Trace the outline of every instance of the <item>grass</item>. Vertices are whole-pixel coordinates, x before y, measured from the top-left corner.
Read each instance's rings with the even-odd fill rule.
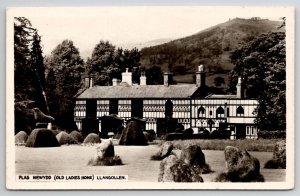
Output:
[[[174,146],[175,149],[181,149],[185,148],[189,145],[193,144],[198,145],[200,146],[202,150],[224,150],[226,146],[233,146],[238,148],[242,150],[252,151],[267,152],[273,152],[275,144],[280,140],[278,139],[263,139],[253,140],[249,139],[241,140],[217,140],[219,139],[211,140],[196,139],[192,140],[182,140],[170,141]],[[159,143],[158,141],[155,142]]]
[[[38,174],[45,175],[50,174],[73,175],[85,175],[89,174],[100,175],[128,175],[129,182],[157,182],[158,180],[160,161],[149,161],[150,158],[153,153],[159,150],[158,145],[138,146],[115,146],[115,151],[122,159],[123,165],[105,166],[96,166],[86,165],[95,152],[95,146],[71,145],[64,145],[59,148],[29,148],[22,146],[15,146],[16,156],[15,168],[16,174]],[[225,171],[225,162],[224,151],[203,150],[207,164],[210,164],[211,169],[216,172],[205,174],[201,174],[201,176],[205,182],[213,182],[218,174]],[[266,182],[285,181],[285,169],[266,169],[261,167],[261,174],[265,177]],[[262,166],[269,160],[272,158],[272,152],[250,152],[250,154],[258,159]],[[173,150],[175,154],[180,155],[181,151],[179,150]]]

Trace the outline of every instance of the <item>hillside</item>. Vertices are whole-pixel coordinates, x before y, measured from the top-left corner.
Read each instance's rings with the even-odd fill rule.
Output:
[[[209,84],[213,84],[214,78],[221,75],[225,80],[225,87],[228,81],[227,74],[234,66],[230,61],[230,54],[232,51],[245,43],[250,41],[257,36],[263,33],[278,31],[277,27],[281,25],[281,21],[271,21],[267,19],[261,19],[257,18],[247,19],[236,18],[209,28],[187,37],[171,41],[160,45],[143,48],[141,51],[142,55],[141,64],[146,67],[150,67],[154,65],[157,65],[161,67],[163,71],[170,69],[175,74],[174,79],[178,82],[193,82],[193,78],[191,73],[195,72],[197,66],[201,64],[205,65],[205,70],[212,81],[208,81]]]

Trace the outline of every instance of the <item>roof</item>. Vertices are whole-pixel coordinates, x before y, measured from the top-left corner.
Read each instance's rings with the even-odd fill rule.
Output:
[[[182,85],[171,85],[167,86],[161,85],[138,85],[128,86],[124,85],[120,86],[95,86],[91,88],[85,90],[85,91],[76,97],[79,99],[100,99],[105,98],[103,99],[112,98],[187,98],[192,96],[198,89],[195,84],[186,84]]]
[[[208,98],[223,99],[235,99],[238,97],[235,95],[220,95],[212,94],[207,96],[204,98]]]

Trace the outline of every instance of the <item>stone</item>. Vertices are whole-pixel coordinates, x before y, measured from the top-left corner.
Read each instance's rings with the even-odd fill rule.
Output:
[[[205,156],[200,147],[201,146],[194,145],[190,145],[181,150],[180,158],[184,163],[190,166],[195,168],[200,173],[209,173],[212,171],[207,163],[206,165]]]
[[[149,133],[144,131],[143,133],[145,138],[148,142],[152,142],[153,141],[152,137]]]
[[[89,160],[88,165],[97,166],[106,166],[121,165],[123,164],[121,159],[119,156],[115,155],[114,147],[111,137],[110,139],[104,140],[103,140],[101,144],[100,143],[96,149],[96,152],[93,158]]]
[[[135,146],[144,145],[148,145],[141,128],[137,121],[130,121],[126,126],[122,132],[122,133],[121,137],[119,141],[119,145],[137,145]]]
[[[161,160],[170,155],[171,155],[173,148],[173,144],[171,142],[167,141],[168,142],[164,142],[161,146],[159,150],[156,154],[151,157],[151,160]]]
[[[160,164],[160,171],[158,179],[159,182],[203,182],[203,180],[201,176],[192,168],[184,163],[180,160],[174,155],[171,155],[162,160]]]
[[[114,148],[113,144],[112,139],[107,139],[109,140],[105,140],[97,147],[96,151],[97,149],[97,156],[101,158],[112,157],[116,156],[115,155]]]
[[[286,142],[284,141],[280,141],[276,143],[274,147],[272,160],[270,160],[266,163],[264,167],[266,168],[279,169],[285,169],[286,167]]]
[[[216,180],[216,181],[227,182],[263,182],[264,180],[263,176],[260,173],[260,164],[257,158],[256,158],[252,156],[245,150],[239,150],[238,148],[230,146],[227,146],[224,151],[225,155],[225,163],[226,171],[218,176]]]

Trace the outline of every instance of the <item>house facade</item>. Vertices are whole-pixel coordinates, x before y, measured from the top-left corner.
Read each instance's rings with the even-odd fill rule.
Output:
[[[144,119],[146,131],[152,129],[159,135],[166,133],[164,129],[166,123],[168,122],[175,126],[180,123],[186,128],[192,128],[196,134],[201,130],[205,129],[211,132],[217,130],[228,130],[231,134],[230,139],[257,138],[257,127],[255,123],[256,116],[254,112],[258,105],[258,100],[246,99],[243,96],[242,81],[240,77],[237,86],[237,95],[206,95],[205,74],[203,66],[199,66],[196,75],[196,84],[189,84],[169,85],[171,73],[164,73],[164,85],[147,85],[147,78],[142,74],[139,85],[132,83],[132,73],[127,70],[122,75],[122,81],[118,83],[117,79],[112,79],[113,86],[94,86],[92,77],[85,78],[86,89],[76,97],[76,105],[74,111],[74,120],[79,130],[91,132],[109,132],[112,130],[103,130],[108,128],[103,119],[103,117],[112,115],[119,119],[127,120],[134,117],[135,118]]]

